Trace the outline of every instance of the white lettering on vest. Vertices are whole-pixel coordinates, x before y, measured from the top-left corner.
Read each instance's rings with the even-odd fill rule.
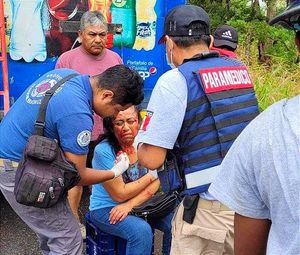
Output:
[[[249,88],[253,86],[250,76],[245,66],[235,66],[231,67],[220,67],[204,69],[199,70],[200,77],[203,84],[203,87],[206,93],[212,93],[221,91],[225,90],[236,89]]]

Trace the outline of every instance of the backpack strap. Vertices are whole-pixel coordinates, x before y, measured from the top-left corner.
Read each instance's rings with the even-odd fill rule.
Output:
[[[80,74],[74,73],[65,77],[56,83],[50,90],[46,91],[44,98],[43,98],[39,109],[38,116],[36,120],[34,125],[35,129],[34,133],[37,135],[43,136],[44,135],[45,119],[47,106],[49,102],[49,101],[57,89],[68,80]]]

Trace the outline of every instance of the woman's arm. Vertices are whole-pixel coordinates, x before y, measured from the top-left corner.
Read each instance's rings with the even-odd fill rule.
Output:
[[[126,202],[121,204],[114,207],[110,212],[109,220],[111,224],[115,224],[118,221],[122,221],[129,213],[132,209],[134,207],[141,204],[151,198],[157,191],[159,187],[160,183],[158,179],[154,181],[140,193]]]
[[[149,173],[139,179],[130,183],[125,184],[123,180],[122,176],[108,181],[103,183],[104,187],[109,194],[111,198],[117,202],[124,202],[140,193],[144,189],[151,183],[156,179]],[[109,169],[113,166],[116,156],[111,145],[108,142],[104,141],[96,146],[92,163],[94,168],[103,169]]]
[[[141,204],[150,199],[158,190],[160,185],[160,181],[158,179],[154,181],[140,193],[136,196],[127,201],[127,203],[131,203],[129,204],[133,207],[132,208]]]
[[[156,179],[149,173],[135,181],[128,183],[125,184],[121,175],[120,177],[107,181],[103,183],[104,187],[111,197],[111,198],[117,202],[124,202],[136,196],[140,193]]]

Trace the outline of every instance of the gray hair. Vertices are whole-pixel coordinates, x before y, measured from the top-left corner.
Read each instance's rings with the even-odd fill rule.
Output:
[[[82,31],[87,27],[92,25],[95,26],[103,26],[107,28],[107,22],[105,17],[101,12],[97,11],[86,11],[82,16],[80,20],[80,30]]]

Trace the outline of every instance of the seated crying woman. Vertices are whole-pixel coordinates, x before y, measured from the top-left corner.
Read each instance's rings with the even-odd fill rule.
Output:
[[[164,233],[163,238],[163,249],[162,254],[169,254],[171,242],[171,223],[173,212],[163,218],[155,219],[146,221],[143,219],[129,214],[133,207],[141,204],[151,198],[159,189],[160,183],[157,177],[156,171],[152,171],[145,168],[138,163],[136,147],[134,148],[133,143],[138,131],[140,123],[140,115],[136,106],[132,106],[126,110],[119,112],[116,116],[103,119],[103,125],[106,130],[95,150],[92,162],[93,168],[110,170],[114,164],[118,152],[123,151],[127,153],[130,163],[128,170],[121,176],[109,181],[99,184],[93,185],[90,200],[90,215],[93,222],[103,231],[127,240],[126,250],[126,254],[133,255],[144,255],[151,254],[153,238],[152,228],[158,229]]]

